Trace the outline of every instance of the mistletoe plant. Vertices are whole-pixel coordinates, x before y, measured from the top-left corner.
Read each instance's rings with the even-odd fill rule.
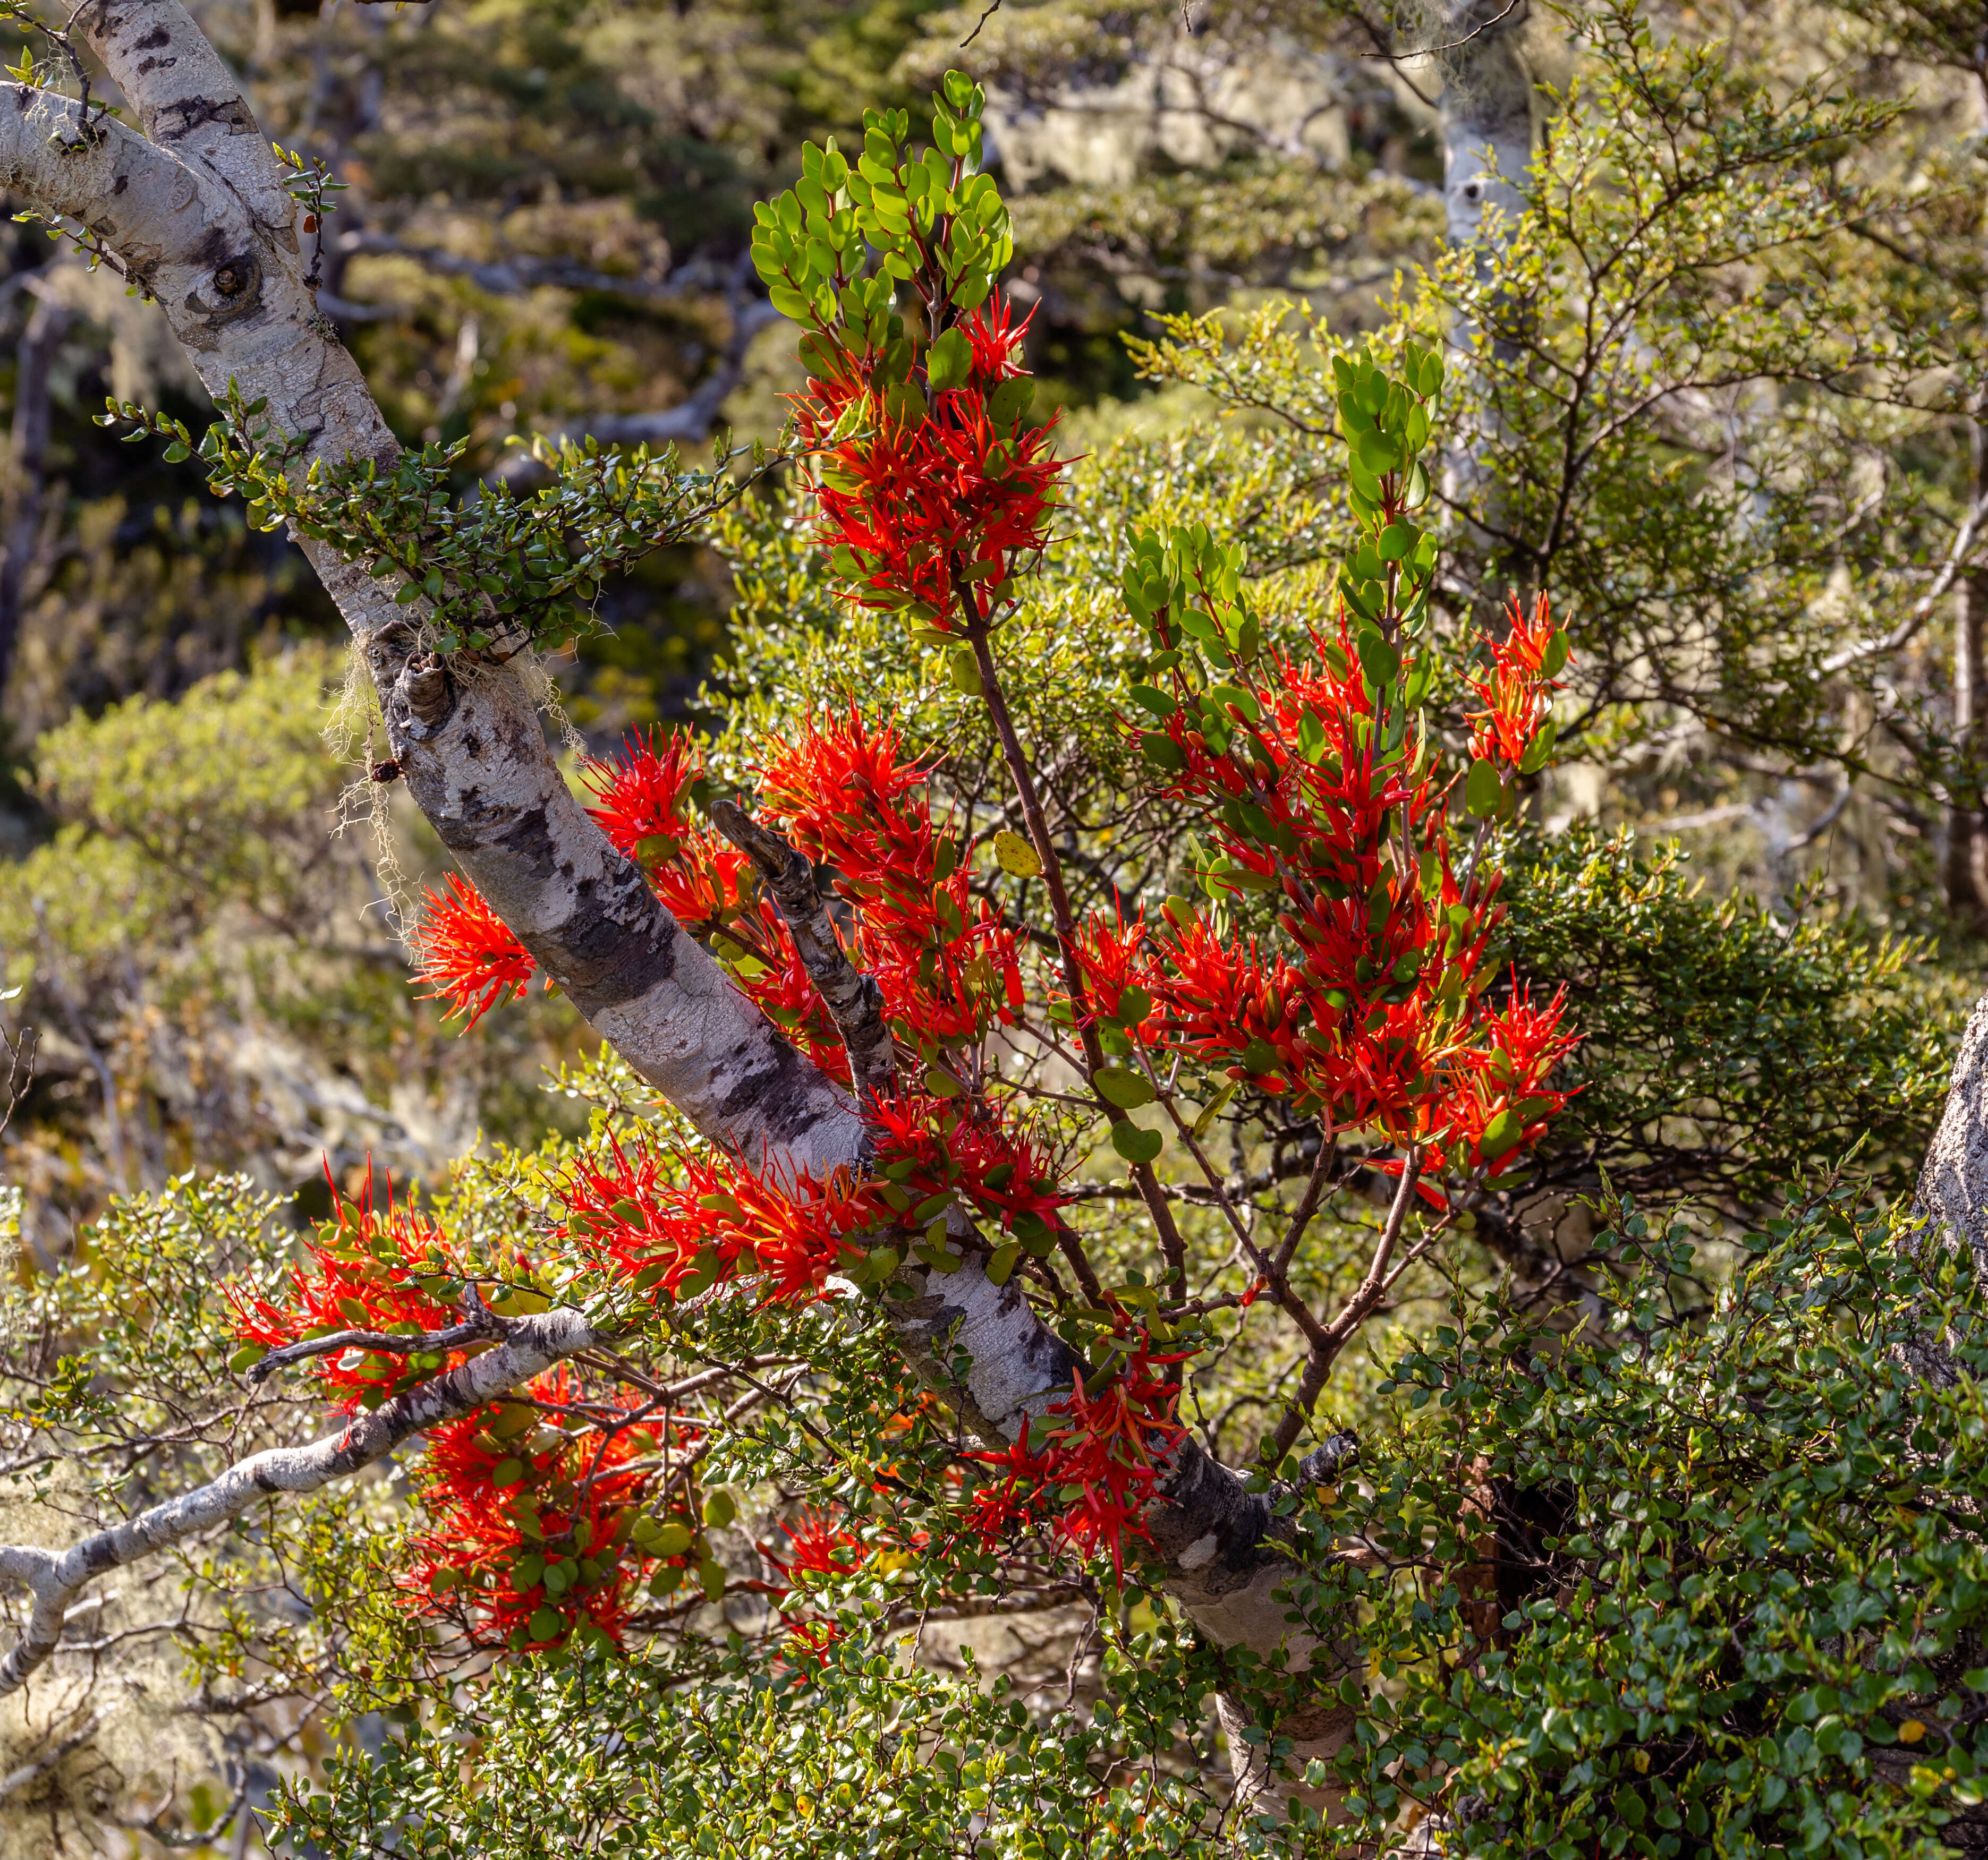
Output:
[[[343,1400],[377,1404],[465,1348],[461,1303],[480,1283],[523,1307],[587,1286],[617,1325],[661,1338],[715,1298],[744,1301],[778,1335],[796,1308],[854,1296],[890,1311],[979,1258],[994,1284],[1017,1287],[1075,1353],[1067,1385],[1006,1446],[953,1454],[945,1530],[893,1534],[898,1471],[861,1471],[870,1514],[823,1564],[965,1541],[989,1558],[1037,1527],[1121,1571],[1139,1551],[1182,1426],[1178,1403],[1217,1315],[1268,1296],[1306,1341],[1304,1370],[1264,1446],[1272,1468],[1299,1442],[1337,1354],[1404,1274],[1564,1102],[1550,1074],[1571,1041],[1558,1007],[1496,981],[1485,952],[1498,916],[1495,824],[1550,747],[1551,690],[1567,653],[1542,599],[1459,677],[1429,618],[1436,551],[1417,524],[1441,361],[1414,346],[1345,367],[1338,388],[1363,542],[1298,647],[1267,645],[1239,550],[1201,529],[1134,537],[1123,595],[1148,643],[1132,665],[1124,714],[1156,804],[1176,808],[1200,835],[1199,890],[1145,912],[1075,912],[1031,753],[1009,714],[999,640],[1028,564],[1046,548],[1060,474],[1048,424],[1030,425],[1017,329],[991,283],[1009,248],[999,194],[975,167],[981,95],[956,73],[936,100],[932,150],[911,157],[902,113],[871,113],[860,159],[810,146],[796,189],[761,210],[756,254],[780,305],[801,322],[808,383],[794,399],[825,550],[852,599],[901,613],[914,641],[951,648],[957,685],[992,723],[1025,831],[991,835],[1001,880],[989,882],[972,821],[938,805],[943,774],[857,702],[760,744],[752,811],[717,800],[690,738],[639,736],[584,770],[596,822],[800,1055],[858,1095],[867,1135],[860,1166],[800,1173],[643,1118],[610,1117],[557,1176],[552,1213],[533,1244],[476,1266],[449,1234],[409,1213],[346,1214],[289,1291],[243,1307],[244,1367],[309,1355]],[[474,1636],[543,1646],[583,1626],[612,1635],[641,1591],[667,1595],[691,1568],[722,1582],[691,1497],[695,1453],[612,1376],[561,1365],[523,1393],[437,1433],[418,1598]],[[430,984],[471,1021],[529,985],[533,954],[468,884],[431,894],[419,939]],[[1238,1210],[1205,1143],[1213,1119],[1242,1095],[1316,1132],[1310,1183],[1284,1232],[1266,1237]],[[1396,1178],[1366,1272],[1337,1309],[1316,1310],[1292,1268],[1324,1199],[1361,1173]],[[1104,1282],[1077,1210],[1100,1162],[1124,1167],[1151,1218],[1154,1256]],[[1240,1293],[1193,1284],[1177,1212],[1182,1170],[1222,1213],[1250,1282]],[[587,1420],[595,1445],[532,1430],[531,1406]],[[1431,696],[1462,683],[1478,707],[1448,719]],[[1050,927],[1032,936],[1024,894],[1040,884]]]

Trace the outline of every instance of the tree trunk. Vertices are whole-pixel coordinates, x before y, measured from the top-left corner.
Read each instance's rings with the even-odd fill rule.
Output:
[[[1957,916],[1978,931],[1988,930],[1988,825],[1984,825],[1983,778],[1988,772],[1988,688],[1984,688],[1983,636],[1988,622],[1988,574],[1977,569],[1967,571],[1959,579],[1954,619],[1952,734],[1955,771],[1949,783],[1944,882],[1948,905]],[[1988,495],[1988,428],[1983,428],[1978,409],[1970,424],[1970,501],[1978,507]]]
[[[1443,77],[1440,120],[1444,157],[1444,191],[1448,241],[1454,249],[1476,251],[1480,281],[1493,276],[1496,250],[1510,236],[1527,204],[1522,185],[1532,160],[1533,82],[1523,46],[1530,0],[1452,0],[1438,13],[1435,62]],[[1443,496],[1467,523],[1480,565],[1498,554],[1505,524],[1501,434],[1486,390],[1520,354],[1508,325],[1523,307],[1495,299],[1496,327],[1489,331],[1462,321],[1451,333],[1453,370],[1476,378],[1476,393],[1460,397],[1469,411],[1456,422],[1445,457]],[[1502,603],[1480,569],[1477,603],[1480,624],[1496,626]]]

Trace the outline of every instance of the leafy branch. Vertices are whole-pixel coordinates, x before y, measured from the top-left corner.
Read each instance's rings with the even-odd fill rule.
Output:
[[[553,474],[553,484],[528,497],[486,483],[472,501],[460,498],[455,486],[468,441],[428,445],[390,461],[309,459],[310,435],[279,434],[265,417],[266,399],[245,401],[232,380],[218,420],[197,441],[183,420],[111,399],[97,424],[130,424],[127,440],[165,438],[168,464],[198,455],[216,495],[242,495],[252,525],[323,542],[380,580],[400,576],[399,606],[428,603],[423,615],[434,650],[514,653],[522,643],[590,631],[601,582],[652,552],[694,533],[788,455],[759,441],[735,449],[728,431],[717,437],[710,470],[684,470],[675,446],[616,453],[594,439],[530,441],[531,457]]]

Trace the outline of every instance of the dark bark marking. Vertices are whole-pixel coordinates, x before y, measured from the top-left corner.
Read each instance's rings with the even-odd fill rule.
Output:
[[[164,143],[184,139],[208,123],[225,123],[232,136],[258,133],[253,116],[239,96],[223,100],[201,98],[186,99],[163,107],[153,126],[154,139]]]
[[[762,1049],[771,1062],[746,1073],[718,1104],[719,1114],[729,1121],[750,1112],[756,1116],[771,1146],[791,1146],[820,1121],[826,1094],[816,1092],[824,1076],[793,1047],[773,1034],[768,1022],[769,1038]]]
[[[164,26],[160,26],[143,38],[136,42],[134,49],[140,51],[153,50],[171,42],[171,34]]]
[[[576,912],[562,928],[549,955],[575,1004],[588,1017],[641,998],[675,975],[677,925],[665,909],[651,896],[640,901],[645,907],[634,921],[615,906],[612,890],[604,906],[597,881],[589,880],[580,886]]]

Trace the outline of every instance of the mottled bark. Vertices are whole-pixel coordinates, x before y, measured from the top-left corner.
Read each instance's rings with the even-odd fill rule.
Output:
[[[1979,929],[1988,927],[1988,819],[1984,818],[1983,780],[1988,775],[1988,669],[1983,665],[1984,630],[1988,630],[1988,574],[1972,567],[1959,573],[1954,614],[1952,655],[1954,776],[1949,785],[1944,883],[1949,906],[1959,918]],[[1969,426],[1973,508],[1988,505],[1988,435],[1978,408]]]
[[[1976,1004],[1962,1038],[1942,1119],[1930,1146],[1917,1190],[1915,1208],[1951,1241],[1969,1249],[1978,1271],[1988,1271],[1988,995]]]
[[[776,903],[803,964],[841,1037],[859,1099],[866,1102],[892,1095],[896,1087],[894,1041],[884,1019],[882,991],[873,977],[858,971],[844,952],[818,889],[813,862],[780,835],[754,822],[735,803],[720,801],[710,809],[712,821],[732,843],[746,853]]]
[[[1479,245],[1487,234],[1486,218],[1496,211],[1513,219],[1526,208],[1522,185],[1532,156],[1533,79],[1523,51],[1523,35],[1529,15],[1528,0],[1460,0],[1441,11],[1436,61],[1444,79],[1440,113],[1445,167],[1444,187],[1448,241],[1460,249]]]
[[[1526,204],[1523,187],[1532,158],[1533,82],[1523,46],[1530,0],[1451,0],[1435,12],[1436,63],[1443,80],[1440,115],[1447,237],[1452,248],[1475,252],[1479,278],[1492,277],[1498,248],[1510,235]],[[1501,484],[1501,427],[1489,407],[1456,423],[1444,458],[1443,497],[1472,526],[1479,553],[1493,553],[1506,523]],[[1487,331],[1461,321],[1450,335],[1457,369],[1482,372],[1488,361],[1493,376],[1516,360],[1519,347],[1510,325],[1526,307],[1494,298],[1493,328]],[[1481,619],[1495,621],[1499,596],[1487,586],[1480,592]]]

